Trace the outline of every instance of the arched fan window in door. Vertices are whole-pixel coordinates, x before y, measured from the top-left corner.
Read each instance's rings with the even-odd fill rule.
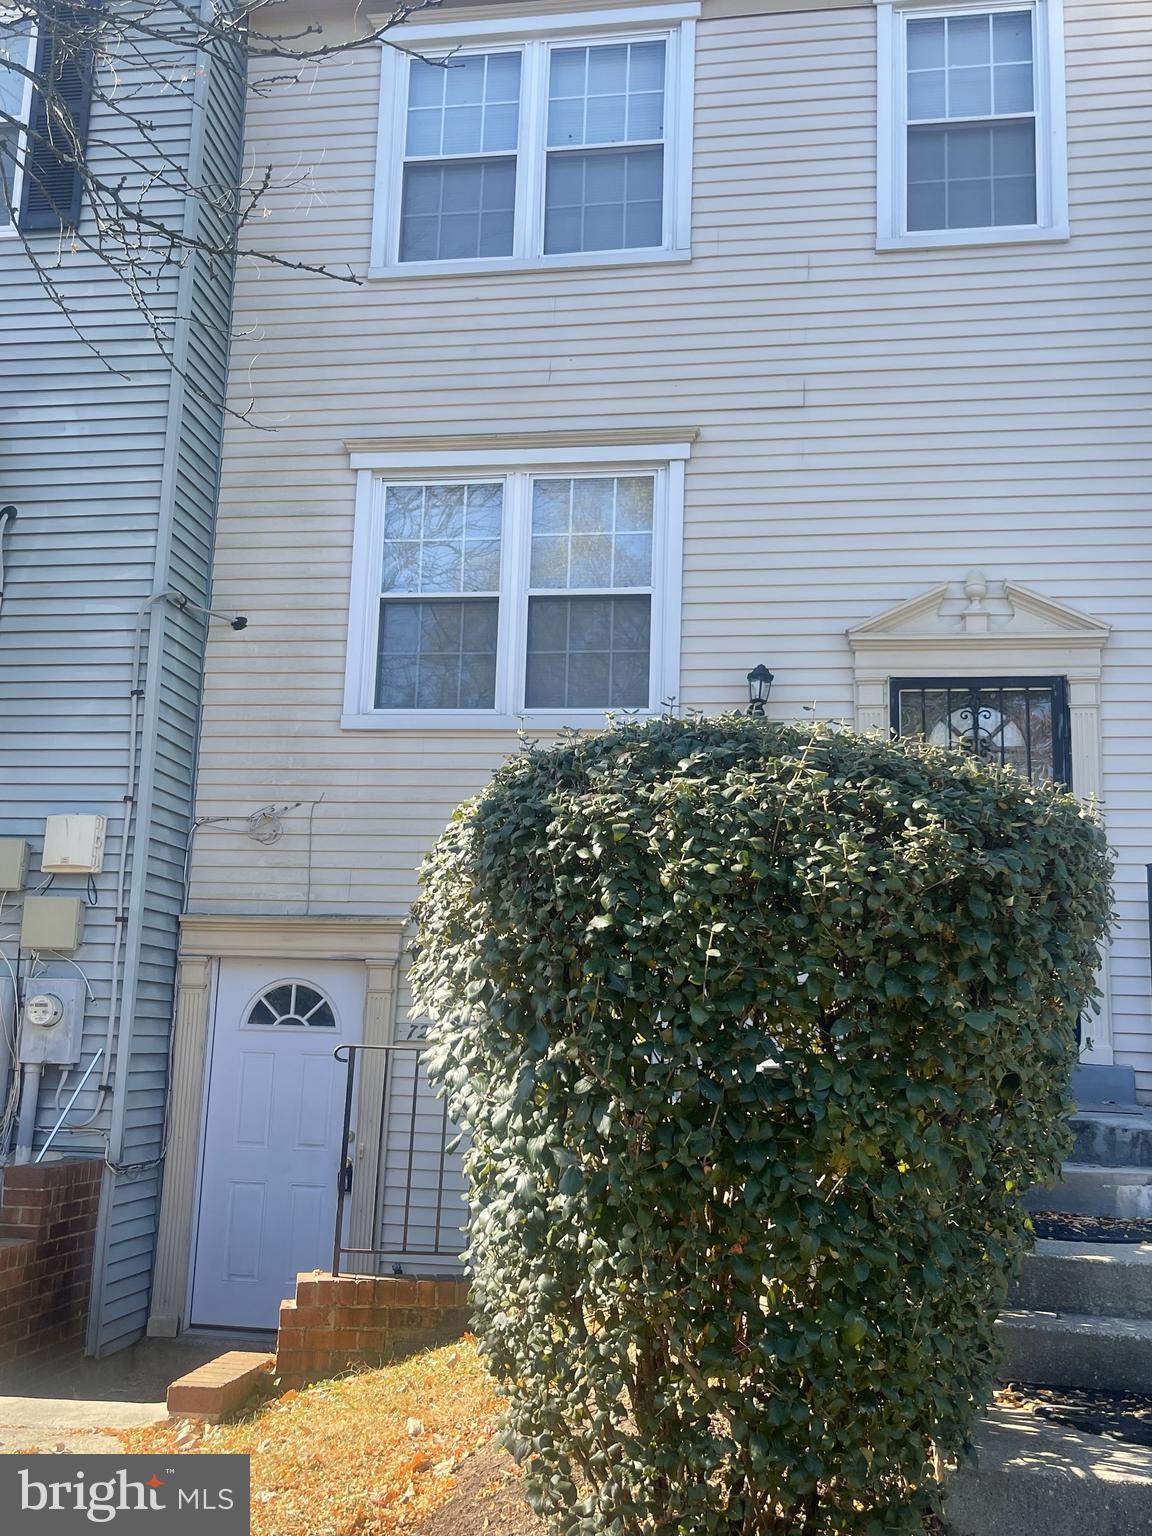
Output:
[[[335,1027],[336,1023],[334,1012],[330,1003],[319,990],[302,982],[284,981],[269,987],[253,1004],[245,1021],[247,1025],[261,1027]]]

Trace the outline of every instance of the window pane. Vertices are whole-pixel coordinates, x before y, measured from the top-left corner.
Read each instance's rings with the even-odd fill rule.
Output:
[[[530,584],[533,588],[644,587],[651,583],[654,482],[652,476],[592,477],[533,480]]]
[[[639,43],[557,48],[552,51],[550,61],[547,144],[551,147],[614,143],[664,137],[664,84],[666,47],[662,41]]]
[[[32,21],[27,20],[0,25],[0,111],[10,117],[24,121],[23,112],[26,93],[26,76],[7,67],[8,60],[26,69],[30,63]]]
[[[494,708],[498,605],[495,599],[384,600],[381,604],[377,669],[376,707],[382,709]]]
[[[994,72],[994,95],[993,110],[998,114],[1003,114],[1032,111],[1034,106],[1032,66],[1028,63],[999,66]]]
[[[495,592],[499,585],[503,486],[500,482],[470,485],[388,486],[385,491],[381,590],[386,593],[438,593]]]
[[[976,228],[1035,224],[1037,215],[1035,133],[1033,120],[931,127],[909,126],[907,144],[907,216],[909,230]]]
[[[908,115],[911,120],[941,118],[947,115],[946,76],[944,70],[930,70],[910,73],[908,83]]]
[[[991,17],[987,15],[969,17],[957,16],[947,18],[947,62],[949,67],[988,64],[991,58]]]
[[[615,481],[611,478],[597,478],[577,479],[572,482],[572,528],[575,533],[611,532],[614,524]]]
[[[948,116],[953,117],[968,117],[988,114],[992,111],[991,70],[987,67],[953,69],[948,74]]]
[[[514,158],[405,165],[400,240],[400,261],[461,259],[512,254],[516,167]]]
[[[617,478],[616,483],[616,507],[615,526],[618,531],[650,532],[653,526],[654,480],[648,476]]]
[[[548,155],[545,200],[545,253],[658,247],[663,241],[663,149],[658,147],[636,150],[607,150]]]
[[[7,61],[26,67],[31,63],[31,20],[23,20],[0,27],[0,112],[22,121],[26,94],[26,78],[14,70],[6,67]],[[0,227],[7,227],[12,221],[10,212],[14,189],[19,132],[13,124],[0,124]]]
[[[933,19],[909,20],[907,27],[907,62],[910,70],[943,69],[945,62],[945,24],[943,18]]]
[[[0,126],[0,228],[12,223],[12,204],[16,166],[16,151],[19,135],[15,128]]]
[[[650,703],[650,598],[645,596],[607,597],[533,598],[529,602],[526,708],[645,708]]]
[[[432,156],[514,150],[517,146],[520,84],[520,57],[519,53],[451,57],[442,64],[413,59],[410,66],[406,148],[408,156]]]
[[[898,728],[901,734],[925,736],[933,745],[957,747],[1012,768],[1035,780],[1054,778],[1057,767],[1054,748],[1055,698],[1051,686],[983,686],[959,681],[946,686],[900,688],[898,696]]]
[[[998,63],[1032,60],[1032,23],[1030,11],[995,14],[992,19],[993,47],[993,59]]]

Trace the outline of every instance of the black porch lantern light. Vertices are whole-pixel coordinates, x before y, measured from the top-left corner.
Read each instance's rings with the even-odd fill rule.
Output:
[[[774,679],[773,673],[763,664],[759,664],[747,674],[749,693],[749,703],[747,713],[753,716],[764,716],[765,706],[770,694]]]

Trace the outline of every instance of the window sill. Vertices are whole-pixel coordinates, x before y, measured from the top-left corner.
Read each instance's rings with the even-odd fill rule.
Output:
[[[1007,244],[1058,242],[1067,241],[1070,237],[1069,226],[1065,224],[1058,226],[1003,227],[974,230],[926,231],[894,236],[878,236],[875,247],[878,252],[906,250],[950,249],[972,246],[991,246]]]
[[[515,732],[521,729],[555,731],[568,727],[585,730],[603,729],[607,724],[608,709],[563,711],[534,711],[516,715],[485,711],[385,711],[342,715],[339,726],[343,730],[354,731],[439,733],[453,731]],[[613,711],[617,718],[647,719],[655,717],[657,710]]]
[[[369,281],[391,281],[413,278],[497,275],[507,273],[560,271],[638,266],[667,263],[689,264],[693,256],[690,249],[647,249],[640,251],[622,251],[579,253],[526,258],[497,258],[456,261],[403,263],[391,266],[371,266],[366,274]]]

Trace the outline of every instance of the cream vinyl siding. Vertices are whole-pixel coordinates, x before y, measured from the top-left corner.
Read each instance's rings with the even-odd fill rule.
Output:
[[[321,801],[288,813],[282,841],[264,848],[227,822],[198,834],[193,864],[193,909],[256,913],[401,913],[415,894],[414,867],[458,800],[475,791],[516,742],[513,734],[340,731],[355,484],[344,443],[444,436],[626,428],[699,431],[687,469],[681,703],[711,710],[744,704],[748,668],[762,660],[777,674],[770,714],[849,716],[853,676],[845,629],[974,566],[1064,602],[1113,627],[1104,656],[1102,724],[1106,807],[1118,854],[1121,925],[1112,963],[1117,1059],[1135,1064],[1152,1095],[1144,867],[1152,824],[1147,764],[1152,757],[1149,467],[1150,27],[1146,9],[1123,0],[1067,0],[1071,238],[1068,242],[876,253],[874,6],[718,17],[706,2],[698,31],[692,263],[493,276],[394,278],[357,285],[249,264],[239,280],[232,405],[253,419],[228,423],[215,576],[216,604],[251,615],[246,634],[211,636],[198,812],[233,817],[270,802]],[[258,235],[288,259],[368,270],[379,60],[368,50],[335,59],[299,85],[250,102],[249,161],[274,166],[284,185]]]

